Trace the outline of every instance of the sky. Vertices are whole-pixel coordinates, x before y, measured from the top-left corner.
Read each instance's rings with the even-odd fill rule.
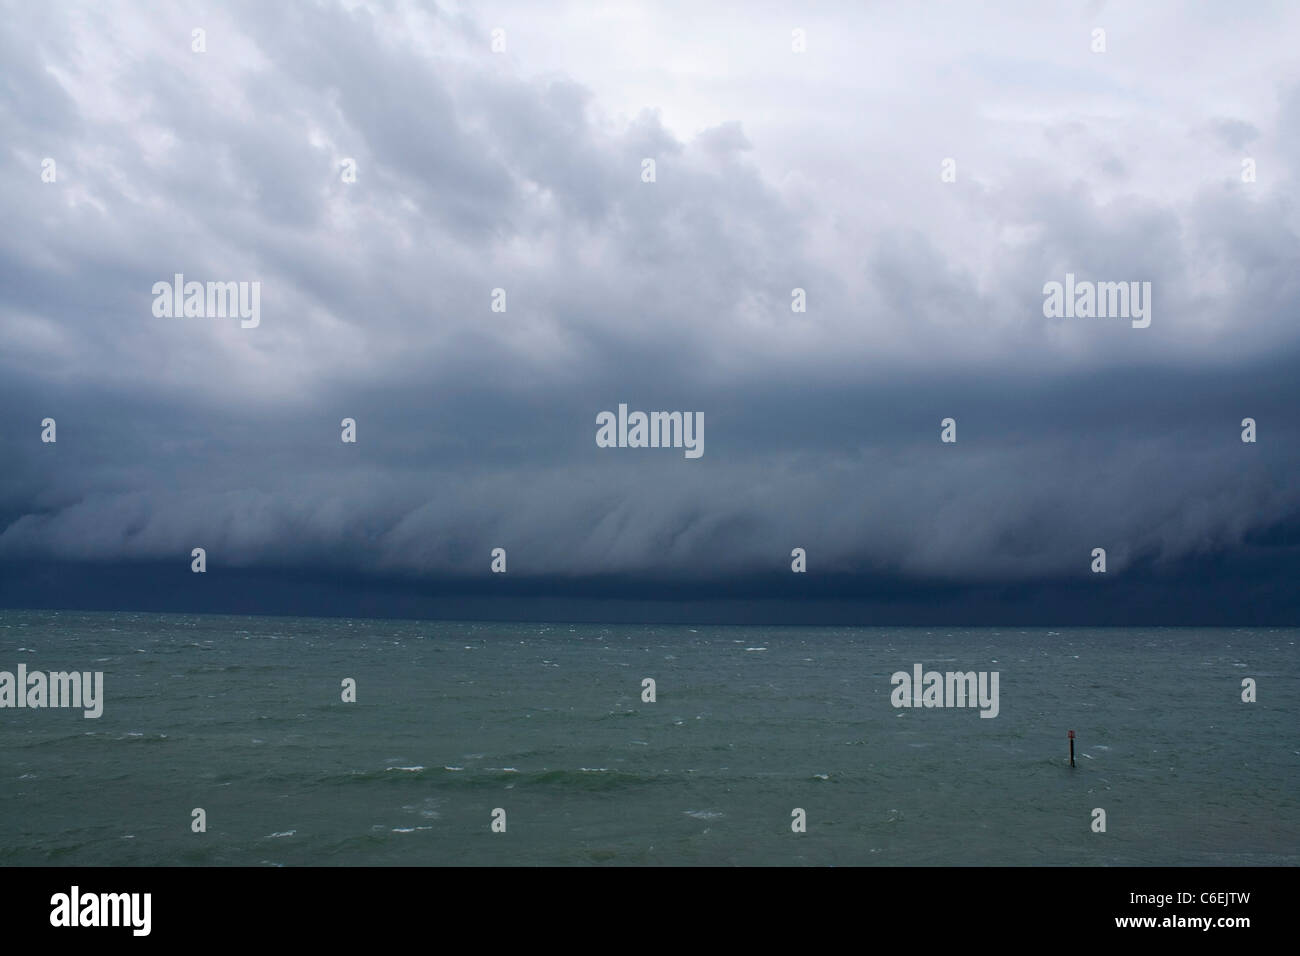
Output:
[[[1294,625],[1300,617],[1300,400],[1300,225],[1294,157],[1300,154],[1300,7],[1290,3],[804,3],[71,3],[3,4],[0,39],[0,606],[515,619],[769,623]],[[705,449],[599,447],[596,416],[619,408],[702,415]],[[1075,280],[1149,284],[1150,326],[1117,316],[1046,316],[1044,287]],[[158,315],[155,287],[185,281],[259,283],[259,318]],[[491,571],[493,548],[506,550],[506,572]],[[205,549],[206,571],[192,572],[192,548]]]

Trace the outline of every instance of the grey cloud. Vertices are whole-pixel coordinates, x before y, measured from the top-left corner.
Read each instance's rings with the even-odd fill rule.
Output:
[[[938,184],[937,165],[910,194],[883,194],[875,170],[901,162],[886,144],[859,154],[852,110],[825,132],[827,153],[843,148],[859,179],[772,178],[761,165],[770,142],[734,119],[681,135],[650,102],[625,122],[608,114],[599,91],[563,75],[529,76],[487,51],[485,25],[429,9],[419,14],[437,51],[399,28],[403,9],[326,6],[236,6],[206,61],[187,53],[188,8],[154,30],[121,7],[122,49],[102,85],[124,113],[95,113],[89,93],[67,93],[45,66],[77,74],[83,37],[60,12],[23,12],[0,31],[5,60],[1,216],[14,226],[0,234],[0,373],[8,410],[0,427],[0,559],[185,560],[191,546],[206,546],[214,563],[457,577],[479,573],[489,547],[506,546],[518,574],[658,573],[705,581],[787,567],[790,547],[807,546],[815,566],[848,574],[1007,582],[1077,574],[1092,546],[1108,546],[1114,568],[1247,552],[1294,518],[1300,501],[1283,475],[1295,467],[1294,382],[1277,374],[1276,358],[1299,354],[1296,225],[1285,204],[1295,178],[1274,179],[1254,193],[1217,182],[1175,200],[1152,192],[1098,123],[1028,114],[1024,139],[950,186]],[[618,404],[706,412],[706,457],[596,449],[593,415]],[[1041,286],[1064,275],[1154,283],[1153,327],[1044,321]],[[263,323],[253,336],[213,319],[154,320],[149,287],[179,271],[193,278],[263,282]],[[1221,142],[1291,141],[1300,94],[1286,95],[1273,132],[1240,120],[1205,120]],[[47,149],[61,157],[59,185],[43,185],[33,164]],[[1047,71],[1062,90],[1086,86],[1087,71],[1065,64]],[[1257,414],[1268,439],[1243,447],[1236,422]],[[336,422],[358,417],[361,445],[341,446]],[[44,414],[59,418],[57,447],[34,440]],[[1093,155],[1092,179],[1057,158],[1070,150]],[[938,444],[938,420],[958,417],[959,445]],[[340,157],[358,160],[358,184],[339,182]],[[509,312],[488,311],[492,288],[507,288]],[[790,289],[807,289],[809,313],[790,312]],[[658,182],[640,182],[641,158],[657,159]],[[890,211],[880,222],[862,218],[867,200]]]
[[[1255,125],[1241,120],[1222,118],[1212,121],[1211,128],[1213,132],[1225,146],[1231,149],[1242,149],[1259,138],[1261,134],[1259,129]]]

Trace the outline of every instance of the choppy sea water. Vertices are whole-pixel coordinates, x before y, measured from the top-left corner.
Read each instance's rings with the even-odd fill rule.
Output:
[[[104,671],[104,716],[88,720],[75,710],[0,709],[0,864],[6,865],[1074,865],[1235,865],[1300,863],[1300,629],[867,629],[463,623],[0,610],[0,671]],[[999,672],[999,715],[981,720],[976,709],[899,709],[891,705],[891,673],[926,669]],[[1258,702],[1241,702],[1241,681],[1256,680]],[[192,809],[206,810],[207,832],[191,832]],[[357,681],[357,702],[341,701],[341,681]],[[1067,728],[1076,730],[1076,768],[1068,767]],[[791,832],[793,809],[806,812],[807,832]],[[1093,808],[1106,811],[1106,833],[1092,832]],[[656,681],[657,702],[641,701],[645,677]],[[495,808],[506,811],[506,833],[490,829]]]

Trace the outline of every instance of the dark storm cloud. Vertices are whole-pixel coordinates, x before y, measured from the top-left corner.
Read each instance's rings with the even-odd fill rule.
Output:
[[[874,387],[694,392],[706,414],[706,455],[690,462],[677,450],[596,449],[592,410],[637,396],[586,389],[552,390],[543,404],[530,394],[388,391],[340,396],[338,405],[359,420],[359,445],[338,443],[337,414],[234,413],[221,421],[197,408],[120,407],[121,421],[97,413],[103,397],[79,396],[61,410],[60,442],[17,476],[0,557],[41,556],[72,560],[155,559],[205,546],[214,564],[328,567],[441,575],[478,575],[492,547],[507,547],[515,573],[575,575],[642,570],[672,577],[724,576],[786,567],[791,547],[805,547],[818,571],[1011,580],[1086,573],[1091,547],[1106,546],[1114,572],[1137,560],[1167,561],[1234,550],[1296,515],[1296,430],[1287,417],[1293,394],[1287,367],[1257,370],[1250,386],[1231,377],[1149,370],[1025,386],[1017,394],[981,379],[890,382]],[[1264,441],[1252,447],[1238,440],[1243,407],[1259,417]],[[956,409],[959,444],[938,444],[939,419]],[[23,423],[39,420],[38,402],[12,399]],[[644,389],[648,408],[676,389]],[[12,423],[4,435],[10,448],[22,444]]]
[[[1107,547],[1111,572],[1175,573],[1221,561],[1242,574],[1293,565],[1300,494],[1295,486],[1300,237],[1286,203],[1295,180],[1279,177],[1250,194],[1230,177],[1177,195],[1145,191],[1120,143],[1081,123],[1044,123],[1029,143],[1092,151],[1106,176],[1084,181],[1028,147],[1015,160],[1032,178],[981,178],[935,198],[930,186],[894,198],[906,217],[866,222],[844,181],[794,191],[763,172],[761,142],[732,120],[681,137],[650,104],[618,123],[603,112],[598,91],[565,76],[528,76],[486,50],[486,26],[426,9],[251,4],[211,21],[183,8],[146,23],[130,10],[18,11],[0,35],[5,52],[1,214],[17,226],[0,232],[0,449],[0,563],[156,567],[204,546],[215,572],[355,576],[475,592],[494,546],[508,549],[511,580],[547,581],[557,594],[628,599],[641,579],[698,599],[784,589],[791,547],[807,548],[810,570],[839,582],[821,599],[853,601],[883,580],[898,588],[1023,586],[1084,580],[1092,547]],[[1065,275],[1153,282],[1154,323],[1140,332],[1121,320],[1045,320],[1041,286]],[[150,287],[178,272],[193,280],[261,280],[263,325],[247,332],[227,319],[154,319]],[[703,411],[705,454],[596,448],[595,415],[623,401],[633,409]],[[1276,136],[1244,120],[1207,120],[1199,127],[1234,149]],[[190,53],[189,29],[208,21],[209,54]],[[957,418],[959,443],[939,444],[939,420]],[[338,441],[343,416],[358,420],[359,445]],[[41,157],[59,159],[58,184],[40,182]],[[58,419],[58,444],[38,441],[43,417]],[[1245,416],[1259,420],[1259,444],[1238,439]],[[793,287],[808,290],[809,313],[790,312]],[[494,287],[508,290],[508,312],[488,311]],[[342,159],[358,161],[358,183],[339,181]],[[1283,97],[1276,138],[1300,108]],[[641,158],[656,158],[657,182],[640,182]]]

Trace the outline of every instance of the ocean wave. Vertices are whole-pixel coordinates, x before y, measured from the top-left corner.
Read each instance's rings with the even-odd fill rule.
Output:
[[[720,818],[725,815],[722,811],[710,809],[704,810],[690,810],[684,811],[684,814],[695,819],[704,820],[711,820]]]

